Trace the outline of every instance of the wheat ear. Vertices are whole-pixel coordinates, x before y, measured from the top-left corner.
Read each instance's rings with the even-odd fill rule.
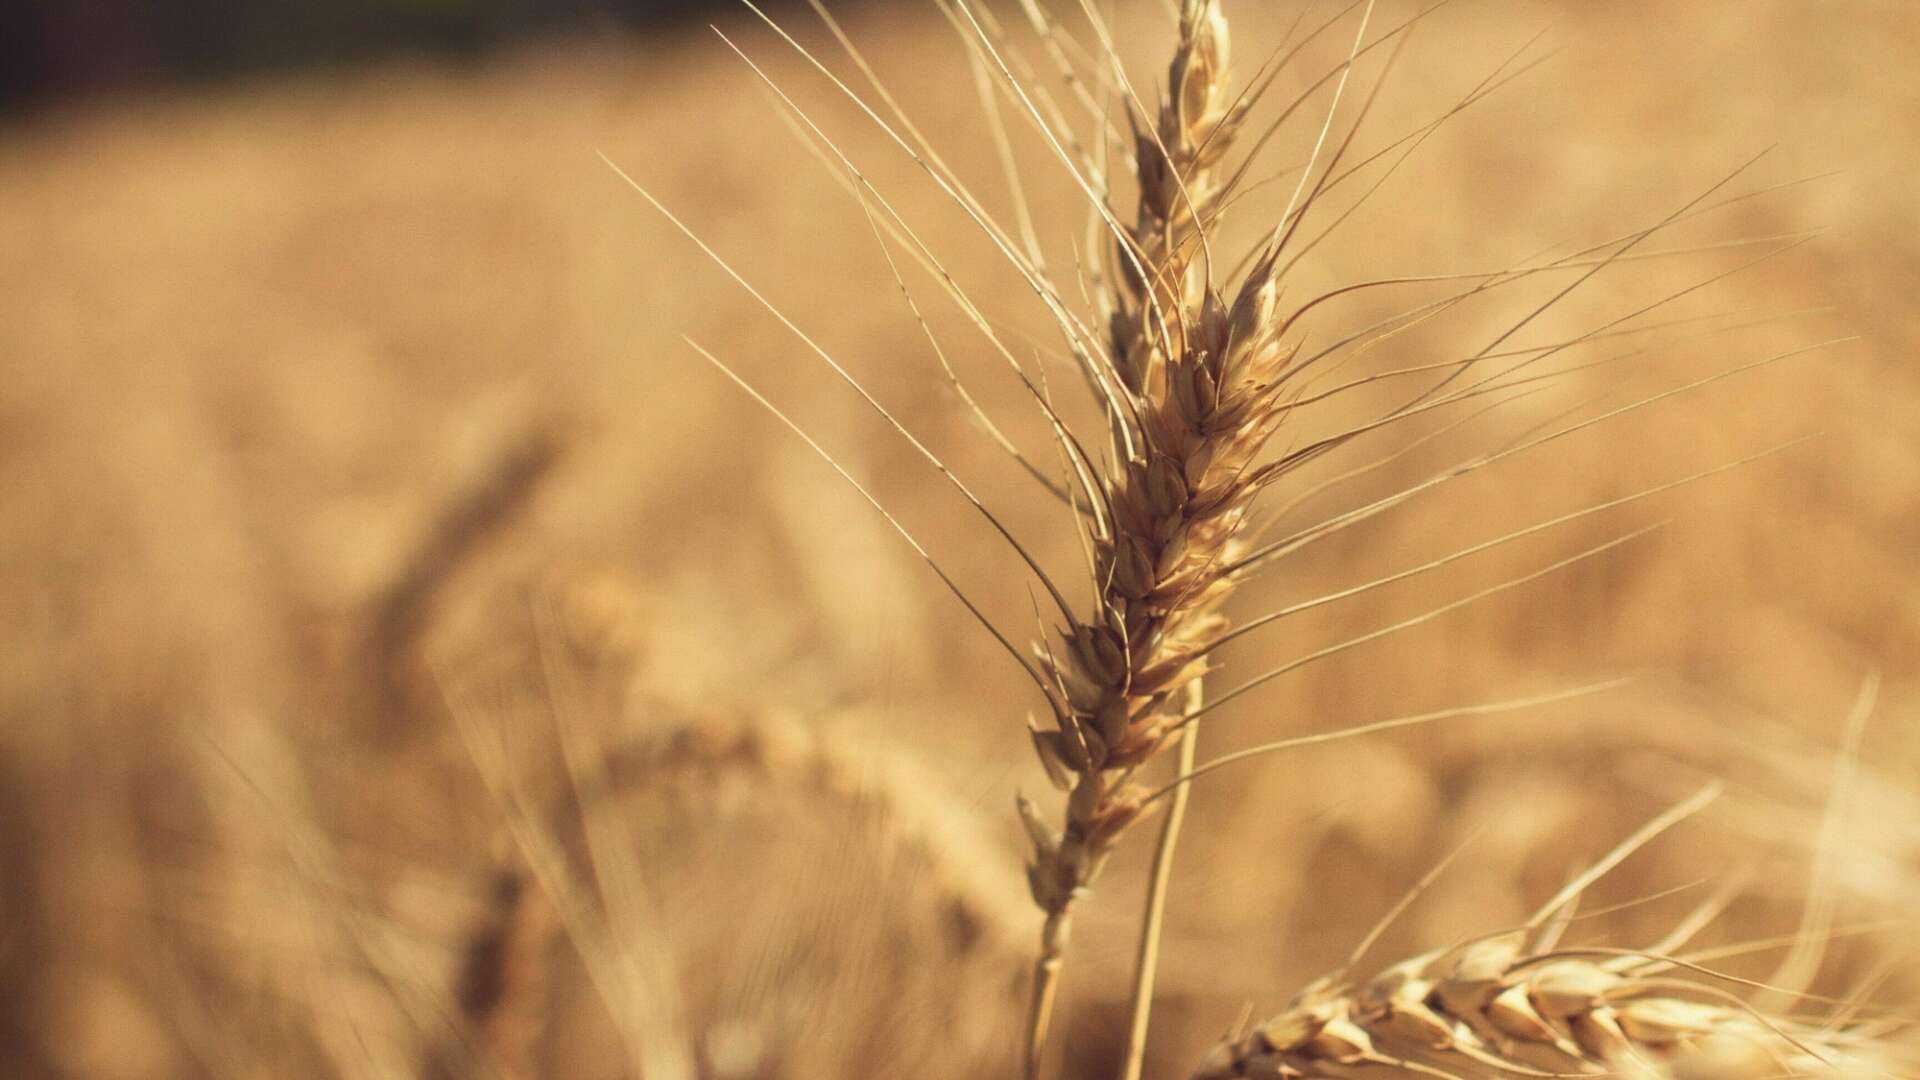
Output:
[[[1093,883],[1121,832],[1140,815],[1143,793],[1128,778],[1173,738],[1180,740],[1183,772],[1192,765],[1197,703],[1208,650],[1228,629],[1219,608],[1236,582],[1221,571],[1246,555],[1243,525],[1257,489],[1255,461],[1285,415],[1281,378],[1294,353],[1278,337],[1279,232],[1230,295],[1217,288],[1207,229],[1227,188],[1217,171],[1244,118],[1246,101],[1228,94],[1229,31],[1217,0],[1185,0],[1163,102],[1150,122],[1135,117],[1133,159],[1139,201],[1131,227],[1111,229],[1105,365],[1087,364],[1090,383],[1107,402],[1112,467],[1102,471],[1083,517],[1093,541],[1095,597],[1092,612],[1062,627],[1060,650],[1041,644],[1039,657],[1056,691],[1054,728],[1032,730],[1033,741],[1052,781],[1067,794],[1063,828],[1056,831],[1024,796],[1018,806],[1034,842],[1028,882],[1044,917],[1028,1028],[1027,1076],[1037,1076],[1070,929],[1072,905]],[[1150,999],[1155,943],[1186,788],[1180,787],[1165,824],[1149,888],[1125,1073],[1137,1077]]]
[[[1362,985],[1314,985],[1282,1013],[1243,1037],[1217,1046],[1193,1079],[1343,1077],[1366,1067],[1447,1078],[1492,1076],[1639,1075],[1705,1080],[1744,1080],[1801,1075],[1898,1075],[1881,1058],[1873,1033],[1762,1015],[1700,969],[1658,974],[1673,958],[1624,950],[1532,949],[1524,932],[1515,931],[1397,963]]]
[[[734,719],[693,719],[649,733],[610,750],[606,768],[606,790],[581,792],[581,798],[590,802],[631,791],[688,790],[705,799],[727,783],[750,785],[756,790],[780,789],[851,810],[883,829],[877,841],[892,851],[908,855],[925,868],[925,886],[948,924],[957,957],[1007,957],[1015,954],[1016,929],[1024,922],[1017,887],[993,871],[1003,857],[965,814],[956,812],[954,800],[932,772],[906,756],[842,731],[768,718]]]
[[[1888,1022],[1861,1018],[1861,1001],[1832,1001],[1790,992],[1787,998],[1834,1007],[1824,1021],[1766,1012],[1733,989],[1773,988],[1713,971],[1704,962],[1737,950],[1674,955],[1724,907],[1725,897],[1710,900],[1659,943],[1646,950],[1561,945],[1570,907],[1588,886],[1655,835],[1704,806],[1718,791],[1711,787],[1643,828],[1563,889],[1522,926],[1392,964],[1366,982],[1347,982],[1345,969],[1308,985],[1282,1013],[1213,1048],[1191,1080],[1302,1080],[1309,1077],[1415,1074],[1453,1080],[1482,1077],[1637,1076],[1697,1080],[1760,1080],[1777,1076],[1914,1076],[1888,1040]],[[1356,962],[1382,926],[1348,962]],[[1799,950],[1808,934],[1788,939]]]
[[[604,870],[575,836],[597,815],[633,820],[663,811],[635,801],[665,799],[703,820],[740,799],[775,800],[791,814],[843,813],[873,829],[865,839],[887,859],[901,859],[918,868],[914,888],[928,901],[922,915],[898,929],[934,947],[957,995],[964,988],[995,996],[1016,991],[1024,973],[1020,939],[1027,908],[1016,883],[999,872],[1002,856],[929,772],[908,758],[845,732],[770,718],[675,717],[609,746],[591,781],[562,795],[533,827],[547,837],[549,881],[541,881],[534,851],[523,851],[489,880],[489,905],[465,943],[457,982],[466,1030],[485,1057],[511,1076],[534,1075],[547,1065],[537,1057],[539,1045],[551,1037],[556,996],[549,970],[554,948],[568,938],[587,963],[610,932],[577,910],[586,882]],[[991,1021],[977,1017],[948,1025],[949,1050],[976,1049],[987,1039]],[[453,1054],[466,1046],[436,1047],[428,1062],[431,1076],[452,1075]],[[712,1035],[695,1027],[694,1040]]]

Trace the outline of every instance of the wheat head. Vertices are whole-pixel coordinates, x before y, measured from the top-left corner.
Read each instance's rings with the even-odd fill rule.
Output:
[[[1670,1077],[1676,1080],[1750,1080],[1786,1076],[1902,1076],[1870,1025],[1819,1023],[1765,1015],[1695,968],[1661,956],[1620,950],[1537,947],[1525,931],[1512,931],[1401,961],[1361,984],[1322,980],[1303,991],[1285,1011],[1211,1050],[1192,1080],[1299,1080],[1306,1077],[1419,1074],[1442,1077],[1602,1075]]]

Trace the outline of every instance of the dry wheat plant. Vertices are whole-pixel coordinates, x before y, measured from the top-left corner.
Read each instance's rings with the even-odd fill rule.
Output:
[[[1677,227],[1779,190],[1750,183],[1757,156],[1629,231],[1490,271],[1385,275],[1324,286],[1302,268],[1387,186],[1422,143],[1535,65],[1531,41],[1413,129],[1374,137],[1366,121],[1404,48],[1445,3],[1390,15],[1372,0],[1332,8],[1294,4],[1277,39],[1237,47],[1221,0],[1181,0],[1173,14],[1172,55],[1151,82],[1134,74],[1113,19],[1088,2],[1068,14],[1025,0],[1005,12],[958,0],[938,4],[964,45],[1001,159],[1013,213],[994,211],[905,111],[829,11],[813,6],[851,70],[842,75],[773,19],[761,18],[975,227],[1058,330],[1053,346],[1023,340],[963,287],[912,222],[789,91],[724,34],[793,128],[858,203],[928,352],[981,431],[1057,502],[1079,545],[1078,587],[1056,577],[992,508],[830,352],[619,164],[608,163],[917,453],[1024,566],[1036,629],[1024,647],[812,432],[782,411],[703,342],[687,344],[784,423],[878,511],[1031,682],[1037,706],[1027,733],[1057,800],[1016,800],[1029,843],[1025,880],[1041,923],[1025,992],[1023,1075],[1047,1076],[1053,1013],[1070,954],[1070,926],[1135,825],[1158,828],[1130,981],[1129,1024],[1113,1055],[1123,1080],[1141,1077],[1175,856],[1192,784],[1217,768],[1307,745],[1473,716],[1531,709],[1619,688],[1620,679],[1284,738],[1202,760],[1201,722],[1274,679],[1602,555],[1648,532],[1636,527],[1522,574],[1224,683],[1226,646],[1297,615],[1730,470],[1792,443],[1567,513],[1253,617],[1231,617],[1228,602],[1251,578],[1285,572],[1290,557],[1460,478],[1733,376],[1839,343],[1820,340],[1625,402],[1553,417],[1407,485],[1298,526],[1286,511],[1408,452],[1406,432],[1430,416],[1465,422],[1573,373],[1623,363],[1595,347],[1688,321],[1655,322],[1685,298],[1802,244],[1806,235],[1739,236],[1674,247]],[[1370,1069],[1448,1077],[1639,1073],[1682,1076],[1913,1075],[1895,1044],[1904,1022],[1871,1007],[1867,995],[1821,998],[1809,987],[1832,918],[1819,894],[1774,979],[1749,981],[1717,971],[1683,947],[1734,898],[1716,893],[1660,942],[1639,948],[1563,945],[1584,890],[1620,860],[1713,799],[1711,787],[1663,816],[1558,891],[1525,925],[1442,946],[1355,983],[1346,968],[1309,986],[1286,1011],[1221,1043],[1195,1077],[1336,1077]],[[1728,251],[1739,260],[1564,332],[1558,314],[1580,288],[1629,264]],[[1010,131],[1038,138],[1085,207],[1070,259],[1048,250],[1043,234],[1061,230],[1029,209]],[[993,358],[1024,391],[1050,449],[1025,450],[971,394],[955,363],[970,353]],[[906,272],[914,263],[969,325],[966,346],[938,335]],[[1385,444],[1385,455],[1325,475],[1313,469],[1347,449]],[[1051,381],[1064,369],[1091,407],[1067,406]],[[1412,287],[1430,294],[1380,308],[1354,302]],[[1333,403],[1378,396],[1357,420]],[[1254,195],[1268,185],[1285,195],[1276,212]]]
[[[1760,532],[1820,518],[1824,507],[1716,503],[1714,491],[1823,452],[1798,408],[1741,412],[1720,397],[1796,364],[1845,368],[1853,351],[1795,291],[1747,284],[1821,247],[1792,209],[1820,185],[1757,149],[1635,164],[1633,181],[1593,176],[1594,148],[1572,145],[1517,183],[1499,169],[1554,156],[1493,131],[1450,188],[1420,171],[1426,157],[1553,73],[1552,33],[1514,24],[1498,0],[930,0],[923,21],[889,9],[843,23],[823,0],[776,19],[750,1],[719,38],[650,59],[644,86],[684,116],[593,163],[642,226],[640,254],[575,221],[595,259],[647,265],[648,304],[579,347],[624,356],[628,329],[688,336],[635,375],[641,446],[594,462],[568,421],[530,408],[394,557],[336,576],[374,582],[343,647],[300,607],[208,666],[234,701],[249,667],[275,672],[261,697],[367,722],[337,743],[245,718],[194,731],[190,798],[144,797],[127,845],[165,851],[124,906],[165,916],[117,927],[157,1008],[90,970],[34,997],[47,1075],[777,1078],[980,1076],[1313,1079],[1920,1077],[1914,913],[1920,910],[1920,796],[1888,747],[1906,673],[1847,669],[1853,708],[1796,728],[1794,706],[1714,696],[1680,633],[1613,600],[1666,589],[1685,608],[1723,553],[1697,544],[1677,571],[1637,554],[1701,514]],[[916,632],[880,594],[912,587],[885,570],[895,556],[946,593],[924,636],[957,672],[942,694],[897,702],[830,669]],[[688,507],[740,499],[786,523],[776,556],[839,622],[812,636],[779,634],[793,601],[745,574],[748,528],[687,529]],[[729,216],[741,174],[784,189],[803,154],[851,226],[804,202],[776,236]],[[87,891],[50,872],[18,947],[0,919],[0,974],[39,986],[59,908]],[[729,94],[713,90],[686,57],[725,58],[798,151],[762,161]],[[604,573],[586,538],[675,547],[705,575]],[[1569,220],[1508,221],[1517,186],[1606,204]],[[1535,655],[1585,651],[1594,621],[1644,651],[1570,672]],[[759,429],[704,403],[709,385],[740,390],[787,450],[751,453]],[[1774,611],[1707,614],[1733,651],[1766,641]],[[1369,658],[1399,645],[1415,670],[1408,699]],[[542,97],[478,111],[544,125]],[[1481,647],[1460,622],[1503,607],[1510,613]],[[1023,704],[971,668],[992,648]],[[1865,558],[1824,533],[1809,566]],[[790,275],[770,282],[737,253],[758,246]],[[83,1041],[118,1013],[141,1039]],[[223,864],[167,841],[206,830]],[[627,484],[646,492],[645,512],[599,500]],[[121,786],[172,791],[134,761]],[[574,147],[599,116],[553,122]],[[343,511],[310,532],[350,532],[366,523]],[[846,285],[856,265],[885,272],[877,289]],[[1805,657],[1756,655],[1764,678]],[[546,190],[542,163],[505,182]],[[23,806],[65,796],[21,781]]]

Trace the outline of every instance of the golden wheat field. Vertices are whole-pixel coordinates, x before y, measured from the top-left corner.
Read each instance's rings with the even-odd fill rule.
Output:
[[[1462,0],[1446,3],[900,1],[823,20],[797,4],[772,29],[744,7],[707,30],[545,44],[458,67],[421,62],[85,100],[5,119],[0,141],[0,1075],[22,1077],[1365,1077],[1920,1075],[1920,121],[1920,11],[1899,0]],[[1241,749],[1364,725],[1379,730],[1240,757],[1179,786],[1174,778]],[[1163,897],[1150,991],[1139,973],[1148,892]]]

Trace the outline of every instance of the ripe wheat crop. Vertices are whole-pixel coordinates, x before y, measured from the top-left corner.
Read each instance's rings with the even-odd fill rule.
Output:
[[[537,55],[502,88],[446,75],[370,150],[353,141],[381,95],[270,103],[228,150],[319,128],[382,171],[437,135],[442,169],[306,222],[284,263],[237,258],[236,281],[294,280],[316,307],[290,363],[256,371],[261,327],[237,329],[235,370],[187,371],[85,429],[71,474],[142,508],[155,601],[108,609],[87,648],[21,653],[18,700],[137,718],[0,771],[0,801],[47,837],[137,851],[136,898],[107,897],[87,870],[1,848],[0,972],[19,982],[30,1075],[383,1075],[767,1080],[869,1075],[1163,1078],[1920,1077],[1911,950],[1920,875],[1906,608],[1896,454],[1839,456],[1827,437],[1920,397],[1859,357],[1899,337],[1891,318],[1862,346],[1815,286],[1874,297],[1852,248],[1806,226],[1828,180],[1672,99],[1658,149],[1581,136],[1577,106],[1627,97],[1635,56],[1555,97],[1559,36],[1648,43],[1608,21],[1691,12],[1584,6],[1559,30],[1492,0],[940,0],[859,8],[814,0],[644,51],[622,75]],[[455,474],[391,522],[355,487],[265,556],[218,530],[270,536],[300,498],[290,460],[346,446],[345,475]],[[443,404],[480,458],[410,441],[458,380],[435,368],[401,408],[372,408],[400,361],[379,348],[468,362],[526,351],[509,395]],[[132,827],[42,776],[83,757],[137,812]],[[160,483],[147,458],[272,489],[243,502]],[[381,280],[355,232],[412,239],[433,267]],[[176,608],[209,635],[201,675],[150,622]],[[1769,31],[1829,64],[1898,50],[1818,43],[1777,10]],[[203,215],[251,229],[274,216],[212,184]],[[230,331],[195,299],[180,349]],[[462,122],[518,165],[476,170]],[[1828,684],[1864,688],[1843,724],[1821,706]],[[325,203],[338,165],[312,168],[301,202]],[[356,440],[355,425],[391,412],[409,431]],[[162,429],[203,411],[219,422],[180,443]],[[253,456],[275,426],[293,428],[284,458]],[[54,302],[26,325],[77,336]],[[1700,66],[1758,96],[1718,52]],[[180,357],[127,367],[142,388]],[[392,324],[335,328],[362,304]],[[263,306],[231,281],[221,311]],[[244,174],[251,156],[188,152]],[[1723,113],[1740,92],[1697,87]]]

